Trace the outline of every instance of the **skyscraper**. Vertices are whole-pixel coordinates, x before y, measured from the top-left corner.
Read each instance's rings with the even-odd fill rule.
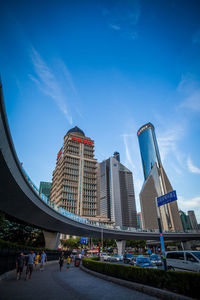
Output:
[[[189,216],[184,213],[184,212],[180,210],[179,213],[181,220],[183,228],[184,231],[191,230],[192,230],[192,227]]]
[[[137,227],[136,210],[134,189],[132,172],[120,163],[119,160],[114,157],[110,157],[110,158],[104,161],[99,164],[100,180],[100,197],[99,201],[100,205],[100,215],[101,215],[111,220],[117,226]],[[118,152],[117,158],[119,158],[119,154]]]
[[[173,190],[169,180],[162,165],[154,127],[151,123],[147,123],[139,129],[137,133],[139,142],[141,156],[144,175],[144,183],[140,195],[141,210],[142,214],[143,224],[144,228],[154,229],[158,229],[157,216],[155,198],[159,196],[163,195]],[[183,229],[178,210],[177,201],[173,202],[160,207],[160,211],[162,224],[164,230],[177,230],[179,231]]]
[[[199,230],[198,225],[196,218],[195,213],[193,210],[189,210],[191,211],[188,211],[188,214],[193,231],[194,230]]]
[[[39,195],[43,194],[44,195],[49,199],[51,190],[51,182],[42,182],[44,181],[40,182],[39,193]]]
[[[69,211],[78,215],[86,217],[94,217],[97,213],[97,191],[96,168],[97,161],[94,158],[94,141],[85,136],[84,132],[78,127],[74,127],[68,131],[64,138],[64,142],[63,145],[58,153],[57,158],[56,167],[53,173],[51,194],[49,199],[53,202]]]

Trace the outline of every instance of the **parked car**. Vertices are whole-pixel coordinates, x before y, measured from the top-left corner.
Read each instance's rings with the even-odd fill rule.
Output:
[[[135,267],[136,266],[140,267],[153,268],[158,268],[154,265],[153,265],[148,257],[146,257],[139,255],[136,259]]]
[[[109,261],[121,261],[122,260],[121,256],[117,255],[119,254],[115,254],[112,256],[110,256]]]
[[[123,259],[124,263],[132,263],[130,262],[134,260],[134,255],[130,253],[126,253],[125,255],[124,253]]]
[[[171,252],[166,252],[166,254],[167,266],[169,270],[190,271],[193,272],[200,272],[200,251],[169,251]]]
[[[162,266],[162,261],[159,255],[155,254],[152,254],[150,257],[150,259],[151,263],[157,266]]]
[[[102,257],[104,261],[108,261],[110,259],[110,255],[104,252],[102,254],[101,252],[101,257]]]

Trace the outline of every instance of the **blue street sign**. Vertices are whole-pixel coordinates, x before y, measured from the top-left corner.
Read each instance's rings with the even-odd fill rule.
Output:
[[[87,237],[81,237],[80,243],[83,244],[87,244]]]
[[[166,194],[159,197],[157,197],[157,204],[159,208],[160,206],[174,201],[178,199],[177,198],[176,191],[174,190]]]

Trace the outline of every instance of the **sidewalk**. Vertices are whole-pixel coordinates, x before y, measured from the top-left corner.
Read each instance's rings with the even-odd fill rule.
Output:
[[[24,273],[22,279],[18,281],[16,279],[15,274],[11,274],[8,278],[0,281],[0,296],[1,300],[31,300],[35,299],[62,300],[66,299],[71,300],[124,300],[155,300],[159,298],[149,296],[140,292],[132,290],[98,278],[84,272],[79,269],[81,268],[76,268],[72,265],[70,270],[66,272],[66,266],[60,273],[58,263],[52,263],[54,264],[47,265],[44,271],[37,270],[33,272],[31,280],[26,281],[24,280],[25,272]]]

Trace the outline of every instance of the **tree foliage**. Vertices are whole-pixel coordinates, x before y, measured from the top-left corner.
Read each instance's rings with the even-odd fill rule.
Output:
[[[15,221],[11,220],[4,215],[4,214],[0,213],[0,239],[10,242],[17,243],[23,245],[31,246],[36,247],[44,247],[45,245],[44,236],[42,230],[35,228],[32,227],[26,224],[19,223]]]
[[[146,241],[144,240],[127,240],[126,243],[126,247],[136,248],[138,250],[140,248],[145,248],[146,244]]]

